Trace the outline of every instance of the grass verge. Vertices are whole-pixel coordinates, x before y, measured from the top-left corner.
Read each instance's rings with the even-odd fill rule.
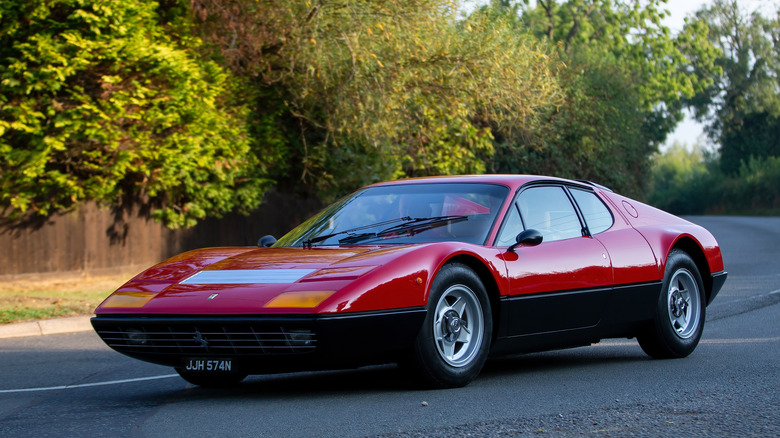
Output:
[[[13,282],[0,286],[0,324],[4,324],[70,316],[91,315],[96,307],[112,292],[128,279],[128,277],[106,277],[102,278],[78,279],[51,281],[35,281]]]

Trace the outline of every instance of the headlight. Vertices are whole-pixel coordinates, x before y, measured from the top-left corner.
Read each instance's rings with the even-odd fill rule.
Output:
[[[304,329],[293,329],[285,330],[283,327],[282,330],[289,345],[293,347],[310,347],[314,345],[314,335],[312,331]]]
[[[142,331],[134,329],[130,329],[125,332],[125,336],[127,339],[129,345],[138,346],[147,344],[149,340],[148,336]]]

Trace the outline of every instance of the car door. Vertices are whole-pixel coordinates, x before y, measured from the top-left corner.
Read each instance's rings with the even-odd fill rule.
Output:
[[[505,219],[495,245],[501,247],[511,245],[520,231],[530,229],[540,231],[544,239],[541,244],[533,246],[517,246],[511,251],[503,250],[509,281],[509,295],[503,298],[508,313],[507,336],[515,336],[575,329],[595,326],[599,322],[612,285],[612,273],[610,259],[604,246],[596,239],[589,236],[567,190],[562,185],[545,185],[525,188],[518,194]]]
[[[613,215],[605,202],[592,191],[579,188],[569,188],[569,192],[579,208],[590,234],[606,248],[612,265],[614,287],[601,324],[608,325],[616,325],[651,319],[654,313],[660,288],[661,276],[655,255],[644,237],[619,215]]]

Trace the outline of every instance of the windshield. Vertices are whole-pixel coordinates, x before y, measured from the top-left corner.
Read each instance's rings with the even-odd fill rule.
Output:
[[[369,187],[347,196],[303,223],[284,236],[273,247],[334,245],[419,243],[438,241],[459,241],[478,244],[484,244],[496,215],[507,196],[509,188],[500,185],[477,183],[428,183]]]

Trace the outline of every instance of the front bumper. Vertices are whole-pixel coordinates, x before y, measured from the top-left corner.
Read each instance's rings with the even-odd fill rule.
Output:
[[[394,361],[411,348],[426,315],[425,307],[385,311],[328,315],[253,316],[126,315],[96,316],[91,321],[97,333],[109,347],[130,357],[149,362],[181,368],[184,358],[231,358],[244,373],[266,373],[338,368],[390,362]]]

